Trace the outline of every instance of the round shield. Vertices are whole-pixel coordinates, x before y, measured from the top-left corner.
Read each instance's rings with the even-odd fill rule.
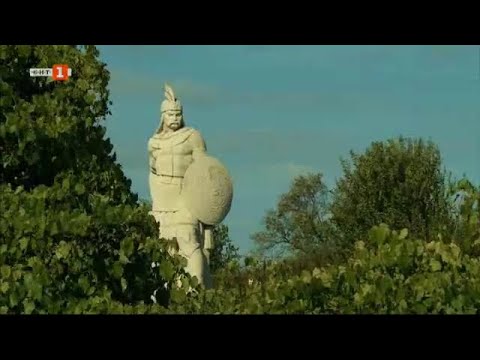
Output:
[[[227,170],[220,161],[210,156],[202,156],[194,161],[188,168],[184,176],[181,194],[181,198],[184,205],[191,213],[194,216],[202,222],[208,225],[214,225],[222,222],[230,210],[233,197],[233,185],[232,180]]]

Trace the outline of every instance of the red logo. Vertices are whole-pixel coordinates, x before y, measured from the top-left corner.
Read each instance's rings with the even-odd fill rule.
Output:
[[[52,76],[53,80],[58,81],[64,81],[68,80],[69,76],[69,69],[68,65],[64,64],[57,64],[52,67]]]

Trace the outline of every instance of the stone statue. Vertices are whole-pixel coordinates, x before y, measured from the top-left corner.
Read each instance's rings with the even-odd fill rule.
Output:
[[[219,161],[207,155],[206,144],[200,132],[184,125],[183,108],[170,86],[165,83],[165,99],[161,105],[161,118],[160,125],[148,143],[149,163],[150,167],[149,182],[152,201],[152,209],[151,213],[159,224],[160,238],[171,239],[176,238],[179,254],[188,259],[186,271],[196,278],[207,288],[212,286],[209,268],[210,252],[213,248],[212,226],[221,222],[230,210],[233,191],[231,180],[226,170]]]

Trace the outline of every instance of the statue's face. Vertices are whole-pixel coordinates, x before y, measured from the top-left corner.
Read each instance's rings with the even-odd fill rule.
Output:
[[[164,113],[164,117],[163,119],[164,123],[164,127],[166,127],[174,131],[178,130],[179,129],[183,126],[183,116],[182,111],[178,110],[169,110]]]

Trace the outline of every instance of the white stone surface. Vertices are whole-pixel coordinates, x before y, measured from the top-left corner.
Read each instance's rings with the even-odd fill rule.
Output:
[[[189,209],[191,213],[203,223],[209,225],[215,225],[221,223],[227,215],[231,208],[233,193],[233,186],[231,178],[226,168],[216,159],[206,155],[200,157],[188,167],[184,177],[181,193],[181,200],[185,207]]]
[[[152,209],[151,213],[159,224],[160,237],[168,239],[176,238],[178,245],[178,253],[188,260],[186,269],[192,276],[196,276],[200,283],[207,287],[211,287],[211,278],[209,268],[209,257],[214,245],[214,241],[210,225],[220,223],[230,210],[233,190],[232,183],[227,171],[219,162],[206,154],[206,145],[202,136],[199,131],[185,126],[182,105],[176,97],[172,88],[165,84],[165,99],[161,105],[161,120],[160,125],[148,142],[148,148],[150,169],[149,184],[152,201]],[[182,194],[185,174],[188,174],[187,183]]]

